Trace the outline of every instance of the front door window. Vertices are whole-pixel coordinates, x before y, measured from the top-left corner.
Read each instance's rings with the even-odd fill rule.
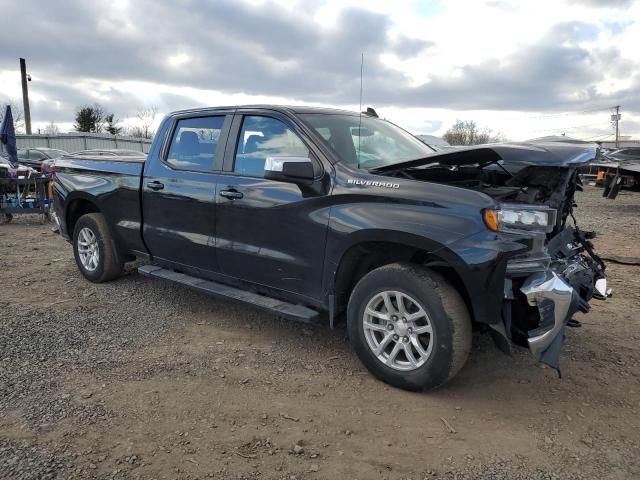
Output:
[[[284,123],[274,118],[258,116],[246,116],[243,121],[242,128],[238,140],[234,165],[234,171],[237,175],[256,177],[263,177],[265,160],[270,156],[309,157],[309,151],[300,138]]]

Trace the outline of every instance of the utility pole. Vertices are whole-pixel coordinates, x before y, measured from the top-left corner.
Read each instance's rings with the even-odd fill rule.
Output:
[[[28,86],[27,81],[28,77],[26,71],[26,62],[24,58],[20,58],[20,65],[22,86],[23,102],[25,121],[25,127],[27,135],[31,135],[31,123],[30,108],[28,94]]]
[[[617,149],[619,146],[619,121],[621,117],[619,113],[620,106],[618,105],[616,106],[615,107],[616,111],[615,115],[612,115],[612,119],[615,123],[615,145]]]

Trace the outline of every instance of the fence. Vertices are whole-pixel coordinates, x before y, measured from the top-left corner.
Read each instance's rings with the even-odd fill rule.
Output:
[[[70,134],[44,135],[16,135],[17,148],[42,147],[60,149],[71,153],[82,150],[93,149],[126,149],[140,151],[147,154],[151,144],[151,140],[125,136],[117,136],[106,134],[85,133],[81,132],[75,132]]]
[[[618,143],[618,148],[624,148],[633,147],[637,148],[640,147],[640,140],[620,140]],[[615,141],[603,141],[602,143],[602,147],[605,148],[616,148]]]

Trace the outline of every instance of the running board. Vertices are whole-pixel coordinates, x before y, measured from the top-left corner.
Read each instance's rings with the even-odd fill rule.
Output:
[[[291,320],[314,324],[320,314],[316,311],[301,305],[297,305],[285,302],[269,297],[246,291],[219,283],[199,278],[152,265],[146,265],[138,268],[138,272],[146,277],[167,280],[213,296],[233,300],[242,303],[251,305],[274,314]]]

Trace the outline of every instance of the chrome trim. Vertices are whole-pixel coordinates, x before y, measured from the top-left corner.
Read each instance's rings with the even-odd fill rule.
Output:
[[[278,172],[283,173],[284,162],[297,163],[312,163],[311,159],[307,157],[287,156],[270,156],[266,158],[264,168],[265,171]]]
[[[606,300],[612,293],[611,288],[607,288],[607,278],[600,278],[596,280],[594,290],[593,297],[600,300]]]
[[[540,258],[526,259],[528,258],[514,260],[510,260],[507,264],[507,274],[524,273],[532,273],[538,271],[547,271],[549,267],[550,262],[548,257],[544,258]]]
[[[396,183],[381,181],[376,181],[354,178],[348,178],[347,181],[348,184],[367,186],[382,187],[388,188],[399,189],[401,184]]]
[[[553,303],[553,308],[552,312],[554,321],[553,327],[541,334],[528,339],[529,348],[532,354],[539,360],[547,349],[559,334],[561,334],[566,322],[571,307],[574,289],[553,272],[549,271],[530,275],[520,289],[526,295],[529,305],[538,307],[542,319],[544,314],[548,312],[548,308],[545,312],[544,305],[545,301],[549,301]]]
[[[57,230],[60,231],[61,228],[59,219],[56,213],[53,209],[54,208],[50,208],[50,216]]]

